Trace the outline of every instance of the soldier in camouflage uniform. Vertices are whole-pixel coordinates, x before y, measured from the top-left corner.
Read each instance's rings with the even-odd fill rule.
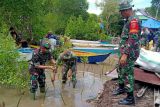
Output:
[[[146,48],[147,44],[147,36],[149,33],[149,31],[148,33],[146,29],[148,28],[143,28],[143,31],[141,35],[141,47],[142,47]]]
[[[45,76],[44,69],[49,69],[54,70],[54,67],[52,66],[46,66],[45,64],[47,60],[50,60],[53,65],[56,63],[51,54],[49,50],[50,48],[50,44],[46,43],[44,43],[40,48],[40,49],[35,50],[33,54],[32,58],[30,62],[30,68],[29,66],[30,76],[31,74],[30,79],[31,85],[30,89],[31,93],[35,93],[38,87],[38,84],[39,82],[40,92],[44,93],[45,91],[45,81],[46,77]]]
[[[76,70],[77,62],[76,64],[77,57],[71,52],[73,51],[67,50],[65,51],[64,52],[60,54],[59,58],[58,58],[56,63],[59,64],[60,64],[61,61],[63,63],[62,74],[62,83],[65,84],[67,80],[67,75],[70,68],[72,72],[72,76],[73,88],[75,88],[76,82]]]
[[[139,21],[137,17],[133,15],[132,5],[127,1],[122,1],[124,2],[120,3],[120,11],[122,16],[126,19],[121,36],[121,39],[119,45],[120,55],[118,69],[118,77],[119,87],[115,90],[113,91],[113,95],[118,95],[127,92],[127,97],[119,101],[119,104],[126,105],[128,105],[135,104],[134,95],[134,63],[138,57],[139,56],[140,48],[140,37],[141,27]],[[130,86],[128,87],[129,88],[125,87],[125,80],[127,77]]]
[[[155,31],[154,43],[156,53],[157,52],[159,52],[160,50],[160,27],[156,33]]]

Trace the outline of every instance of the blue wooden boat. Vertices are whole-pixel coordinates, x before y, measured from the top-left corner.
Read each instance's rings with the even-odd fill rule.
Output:
[[[106,54],[99,55],[89,56],[85,56],[85,57],[89,58],[88,59],[87,63],[94,64],[99,63],[97,62],[102,62],[107,59],[107,57],[112,53],[108,53]],[[77,57],[77,62],[83,62],[82,59],[84,56],[78,56],[77,55],[78,59]]]
[[[32,48],[21,48],[17,50],[19,52],[20,58],[18,60],[22,61],[23,60],[27,61],[31,60],[32,56],[33,50]]]
[[[71,42],[73,46],[78,47],[107,47],[105,48],[112,47],[110,48],[118,47],[118,44],[109,44],[109,42],[103,41],[105,42],[101,41],[91,41],[83,40],[79,40],[71,39],[70,42]]]
[[[117,53],[118,49],[117,47],[115,48],[102,48],[88,47],[73,47],[73,50],[85,52],[89,52],[99,54],[104,54],[113,53],[111,54],[116,53]]]
[[[33,49],[31,48],[20,48],[19,47],[18,52],[25,53],[32,53],[33,51]]]
[[[77,57],[77,62],[83,62],[83,58],[86,57],[87,57],[87,63],[95,64],[99,62],[102,62],[107,59],[107,57],[112,53],[103,54],[99,54],[88,52],[79,51],[75,50],[72,50],[72,51]]]

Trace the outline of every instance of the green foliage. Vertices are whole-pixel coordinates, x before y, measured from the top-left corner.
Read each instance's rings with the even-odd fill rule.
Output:
[[[65,35],[70,36],[72,38],[80,39],[93,40],[98,40],[98,32],[97,34],[99,27],[98,23],[96,19],[97,19],[97,17],[93,15],[90,15],[87,21],[83,20],[81,16],[80,16],[77,18],[73,16],[69,18],[71,19],[69,20],[65,31]]]
[[[146,10],[151,16],[156,18],[160,20],[160,1],[158,0],[152,0],[152,3],[151,1],[152,6],[147,8],[146,9]]]
[[[78,17],[80,14],[84,20],[88,18],[87,8],[88,10],[88,4],[86,0],[1,0],[0,3],[0,13],[1,17],[0,19],[1,23],[2,21],[6,23],[9,29],[10,26],[12,26],[16,28],[17,32],[19,32],[23,34],[23,38],[26,39],[28,38],[36,40],[36,41],[43,37],[49,30],[53,31],[53,33],[62,34],[64,34],[67,23],[71,15],[72,16]]]
[[[85,34],[85,39],[90,40],[98,40],[99,39],[98,36],[98,31],[100,27],[98,23],[97,16],[96,16],[92,14],[91,14],[88,19],[87,22],[86,22],[84,27],[85,29],[84,28]]]
[[[59,56],[60,54],[61,53],[63,52],[63,49],[61,48],[57,48],[53,50],[52,53],[53,56],[56,61]]]
[[[15,44],[14,41],[10,35],[7,36],[7,35],[0,33],[0,60],[1,58],[0,63],[0,84],[11,86],[14,86],[18,88],[25,88],[23,87],[27,86],[28,82],[28,75],[27,77],[28,72],[27,69],[28,71],[27,62],[25,61],[18,61],[19,55],[17,51],[16,50]]]
[[[88,57],[86,56],[81,56],[83,57],[79,57],[81,58],[81,62],[85,64],[86,63],[88,63]]]
[[[53,32],[57,34],[62,34],[62,36],[65,32],[65,29],[67,25],[67,23],[70,17],[73,16],[78,17],[80,14],[85,20],[88,16],[87,10],[88,8],[88,4],[86,0],[44,0],[43,5],[45,12],[44,22],[46,23],[45,28],[52,30]]]
[[[76,32],[78,32],[74,29],[76,29],[76,21],[77,21],[76,17],[72,16],[71,16],[67,24],[66,30],[65,31],[65,35],[67,35],[72,38],[75,38],[76,36]]]
[[[103,33],[99,34],[99,36],[101,41],[106,41],[107,39],[107,35],[106,35]]]
[[[72,15],[76,17],[78,17],[80,15],[84,18],[86,18],[88,14],[87,13],[88,5],[87,0],[52,0],[53,2],[54,9],[53,11],[57,14],[62,13],[66,16],[62,18],[68,17],[66,18],[70,18],[71,14]]]
[[[104,34],[105,33],[101,33],[100,35],[99,33],[99,38],[102,42],[103,41],[111,42],[112,36]]]
[[[123,24],[120,24],[120,18],[121,18],[119,13],[118,6],[119,0],[105,0],[99,4],[97,5],[100,6],[102,8],[102,12],[101,16],[105,22],[103,23],[105,23],[106,33],[111,35],[116,36],[120,35],[122,27],[123,27]]]
[[[124,23],[123,20],[122,21],[120,15],[116,14],[117,15],[111,16],[111,20],[112,19],[111,21],[109,27],[108,34],[110,34],[114,36],[119,36],[121,34]],[[112,21],[114,19],[114,17],[116,21]],[[120,19],[120,20],[119,21],[119,19]]]
[[[34,24],[35,23],[39,21],[40,20],[37,20],[41,13],[42,13],[41,4],[42,0],[35,0],[37,1],[29,0],[4,0],[0,1],[0,13],[4,14],[1,16],[3,16],[2,18],[5,23],[10,27],[10,26],[14,26],[15,27],[26,35],[30,35],[31,36],[32,31],[32,27]],[[37,5],[38,4],[40,5]]]
[[[60,40],[61,46],[60,47],[63,51],[72,47],[72,43],[70,42],[70,38],[66,36],[61,36]]]
[[[52,52],[52,56],[53,55],[56,60],[60,54],[61,53],[65,50],[71,48],[72,47],[72,43],[70,42],[70,38],[66,36],[64,36],[60,38],[60,41],[61,45],[53,50]]]
[[[84,34],[84,27],[85,23],[81,16],[80,16],[77,18],[73,16],[72,16],[69,21],[66,28],[65,35],[67,35],[71,37],[72,38],[80,39],[83,38]]]
[[[113,36],[109,35],[107,35],[106,41],[110,43],[111,43],[112,39]]]

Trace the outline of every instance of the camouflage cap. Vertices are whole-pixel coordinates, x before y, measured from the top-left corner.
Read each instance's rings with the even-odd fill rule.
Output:
[[[41,46],[47,49],[50,49],[51,45],[49,43],[45,43]]]
[[[119,11],[126,10],[131,8],[135,6],[133,5],[131,5],[129,1],[125,0],[127,1],[124,1],[120,2],[119,7]]]

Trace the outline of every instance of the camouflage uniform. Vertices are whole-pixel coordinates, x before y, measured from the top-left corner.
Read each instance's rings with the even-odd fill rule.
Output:
[[[123,105],[130,105],[135,104],[134,91],[134,63],[138,57],[139,56],[140,48],[140,36],[141,28],[139,20],[136,16],[133,15],[134,13],[132,9],[133,5],[131,5],[131,1],[133,0],[123,0],[125,1],[121,1],[119,5],[119,11],[121,12],[122,18],[123,16],[126,20],[122,31],[121,38],[119,45],[120,54],[119,63],[117,71],[118,71],[118,77],[119,87],[113,91],[112,95],[119,95],[127,92],[127,95],[125,99],[119,100],[118,104]],[[126,88],[125,85],[125,81],[126,77],[127,77],[130,87]]]
[[[141,46],[142,46],[146,47],[147,43],[147,34],[145,33],[144,32],[141,36]]]
[[[33,93],[37,90],[38,86],[38,82],[39,84],[40,90],[42,89],[40,88],[45,88],[45,81],[46,77],[44,71],[44,69],[41,69],[34,67],[40,65],[45,65],[45,64],[47,60],[51,60],[52,58],[52,56],[50,52],[49,51],[46,53],[45,54],[40,51],[40,49],[38,49],[34,51],[33,55],[31,60],[29,69],[31,77],[30,75],[30,85],[31,83],[30,91]]]
[[[123,65],[119,64],[118,70],[119,84],[124,84],[125,80],[125,75],[126,77],[127,75],[130,86],[130,89],[129,87],[128,92],[133,92],[134,86],[134,63],[138,57],[139,56],[140,48],[140,40],[139,42],[140,36],[140,24],[138,18],[134,16],[130,16],[126,22],[123,28],[122,35],[121,33],[121,38],[119,46],[120,52],[120,59],[122,55],[125,54],[127,55],[127,59],[126,64]],[[137,27],[136,25],[135,23],[137,23]]]
[[[62,79],[65,83],[67,79],[67,74],[70,68],[72,71],[72,80],[76,80],[76,63],[77,57],[70,51],[68,52],[67,53],[63,55],[61,54],[57,60],[57,64],[59,64],[61,61],[63,63],[62,74]]]
[[[155,35],[154,39],[155,47],[156,48],[155,51],[158,52],[160,51],[160,28],[159,31],[156,32]]]

